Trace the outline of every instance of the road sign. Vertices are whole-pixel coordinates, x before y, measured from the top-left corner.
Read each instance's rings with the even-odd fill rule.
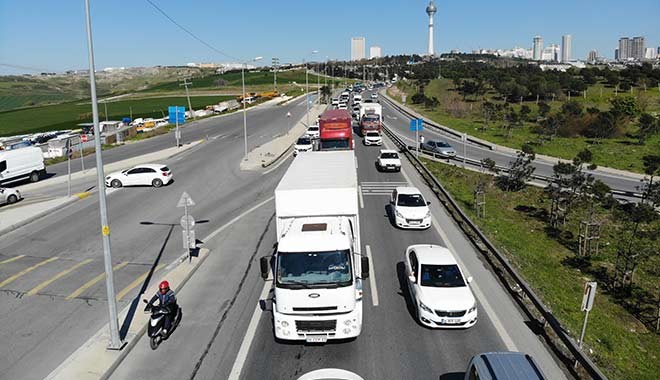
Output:
[[[421,119],[413,119],[411,120],[410,121],[410,131],[415,132],[423,131],[423,120]]]
[[[195,206],[195,202],[192,199],[187,192],[184,191],[180,199],[177,204],[177,207],[184,207]]]
[[[183,244],[183,248],[186,249],[191,249],[196,248],[196,240],[195,231],[193,230],[183,230],[182,232]]]
[[[587,282],[584,287],[583,298],[581,308],[582,311],[589,311],[592,309],[594,302],[597,285],[597,282]]]
[[[181,226],[185,229],[187,228],[190,229],[194,227],[195,226],[195,222],[194,218],[190,215],[185,215],[181,217],[180,222]]]
[[[169,106],[168,109],[168,118],[169,118],[168,122],[171,124],[184,124],[185,122],[185,107],[179,106]]]
[[[88,140],[88,135],[86,134],[82,134],[81,137],[81,141],[83,142],[87,142]]]

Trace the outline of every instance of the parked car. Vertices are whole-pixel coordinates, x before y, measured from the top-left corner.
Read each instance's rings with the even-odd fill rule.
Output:
[[[432,139],[425,141],[422,145],[422,150],[423,150],[435,153],[445,157],[453,157],[457,154],[454,149],[451,145],[446,142],[441,140]]]
[[[0,187],[0,204],[12,204],[17,202],[22,198],[20,193],[19,190],[12,188],[4,188]]]
[[[380,170],[392,170],[397,172],[401,170],[401,162],[398,153],[394,150],[381,150],[377,162],[377,168]]]
[[[418,189],[414,187],[396,187],[391,196],[391,205],[394,222],[397,227],[411,229],[425,229],[431,227],[431,214],[429,206],[430,202],[425,201],[424,197]]]
[[[299,138],[294,146],[294,158],[300,152],[305,152],[312,151],[313,149],[313,143],[310,137],[308,136],[303,136]]]
[[[112,173],[106,176],[105,181],[107,187],[119,188],[123,186],[131,186],[138,185],[158,187],[169,184],[173,178],[171,170],[167,166],[160,164],[147,164],[136,166],[130,169]]]
[[[308,127],[306,133],[305,131],[305,135],[312,139],[318,139],[320,135],[320,132],[319,125],[310,125],[312,126]]]
[[[378,146],[382,145],[382,137],[378,131],[367,131],[364,137],[363,142],[365,146],[376,145]]]
[[[410,246],[406,249],[405,256],[406,277],[411,299],[415,306],[416,316],[420,323],[428,327],[437,328],[469,328],[477,322],[477,307],[476,300],[468,285],[473,279],[465,276],[451,252],[445,247],[429,244],[419,244]]]
[[[465,375],[464,380],[545,380],[546,378],[538,365],[530,355],[519,352],[489,352],[479,354],[472,357]]]

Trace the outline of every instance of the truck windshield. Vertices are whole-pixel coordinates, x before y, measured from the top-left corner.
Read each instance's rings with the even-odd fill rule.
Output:
[[[379,116],[375,115],[368,115],[363,117],[363,122],[378,122],[379,120]]]
[[[283,287],[289,288],[308,287],[323,287],[328,285],[341,286],[349,286],[352,282],[352,276],[350,256],[349,250],[339,250],[337,251],[309,252],[293,253],[279,252],[277,262],[277,285]]]
[[[341,150],[350,149],[349,139],[328,139],[324,140],[321,140],[320,146],[321,144],[321,150]]]

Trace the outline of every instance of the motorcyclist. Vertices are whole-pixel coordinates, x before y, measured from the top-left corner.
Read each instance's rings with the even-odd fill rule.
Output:
[[[177,301],[175,295],[174,291],[170,290],[169,282],[164,280],[159,285],[159,290],[151,299],[148,304],[150,308],[157,299],[159,302],[159,306],[166,308],[168,312],[165,316],[164,327],[163,333],[166,335],[170,332],[172,321],[178,309]]]

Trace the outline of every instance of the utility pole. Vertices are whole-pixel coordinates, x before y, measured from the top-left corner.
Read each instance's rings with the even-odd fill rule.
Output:
[[[186,94],[188,102],[190,113],[193,119],[195,119],[195,116],[193,108],[192,108],[189,94],[188,87],[192,85],[192,82],[188,82],[188,78],[184,78],[184,80],[182,84],[180,84],[180,86],[184,86],[186,91]]]
[[[308,128],[309,126],[309,99],[308,80],[308,70],[307,65],[305,61],[305,59],[303,59],[303,63],[305,67],[306,90],[306,95],[305,99],[306,105],[306,122]]]
[[[103,104],[104,102],[105,116],[106,122],[108,121],[107,106],[107,99],[104,99]]]
[[[93,117],[95,140],[97,180],[97,186],[99,197],[99,201],[101,228],[104,254],[104,261],[106,284],[106,293],[108,305],[110,336],[109,349],[120,350],[124,345],[119,334],[116,300],[114,285],[110,240],[110,229],[107,214],[106,196],[105,189],[100,130],[95,78],[95,70],[93,49],[89,0],[85,0],[86,25],[88,46],[89,68],[91,99]]]
[[[272,65],[274,73],[274,91],[277,91],[277,70],[279,66],[279,62],[280,64],[279,58],[275,57],[273,58],[272,59]]]

